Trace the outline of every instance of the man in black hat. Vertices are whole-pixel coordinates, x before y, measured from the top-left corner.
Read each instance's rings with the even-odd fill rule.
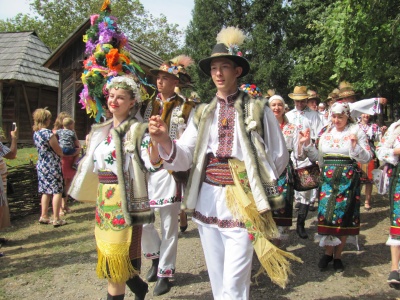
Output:
[[[262,266],[266,269],[272,280],[284,286],[287,281],[287,269],[285,263],[272,266],[272,261],[286,261],[281,252],[277,251],[267,239],[278,234],[270,211],[284,206],[284,201],[279,193],[276,180],[286,167],[289,158],[285,143],[278,124],[272,112],[262,100],[252,99],[245,93],[238,90],[238,78],[245,76],[249,71],[249,64],[238,49],[241,40],[226,42],[225,37],[240,36],[241,31],[236,28],[228,27],[220,32],[217,39],[219,43],[214,48],[211,56],[200,61],[199,66],[204,73],[211,77],[217,89],[216,97],[207,105],[200,105],[196,111],[193,119],[179,141],[174,142],[168,137],[166,127],[159,117],[152,117],[149,122],[149,130],[153,143],[151,158],[158,161],[158,153],[163,160],[164,168],[178,171],[192,167],[185,193],[184,207],[194,210],[193,219],[198,226],[212,288],[214,299],[249,299],[251,266],[253,246]],[[284,272],[280,274],[275,273],[279,267]],[[292,260],[296,257],[289,255]]]

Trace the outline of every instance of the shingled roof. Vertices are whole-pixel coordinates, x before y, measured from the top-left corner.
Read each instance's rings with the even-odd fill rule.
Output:
[[[28,32],[0,32],[0,80],[16,80],[44,85],[54,87],[58,87],[58,73],[41,66],[52,52],[49,49],[38,37],[34,31],[30,31]]]

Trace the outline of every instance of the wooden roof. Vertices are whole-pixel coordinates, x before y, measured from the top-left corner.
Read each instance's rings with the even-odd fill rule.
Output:
[[[53,70],[58,70],[58,61],[65,51],[67,51],[72,44],[78,40],[81,40],[83,44],[82,37],[90,26],[90,19],[87,20],[77,27],[75,31],[70,34],[57,48],[47,59],[43,64],[43,66]],[[128,41],[132,49],[129,51],[132,57],[137,63],[143,67],[150,69],[158,69],[163,62],[163,60],[156,54],[152,51],[146,47],[139,44],[139,43],[132,41]]]
[[[39,84],[54,87],[58,87],[58,73],[42,66],[43,63],[48,57],[51,52],[47,46],[40,40],[34,31],[27,32],[0,32],[0,80],[16,80],[26,82]]]

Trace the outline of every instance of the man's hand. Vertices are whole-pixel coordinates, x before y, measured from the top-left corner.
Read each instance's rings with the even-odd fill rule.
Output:
[[[154,145],[155,145],[159,144],[166,152],[168,155],[170,152],[172,147],[172,143],[168,133],[168,129],[166,124],[161,118],[159,115],[154,116],[150,117],[149,122],[149,133]]]

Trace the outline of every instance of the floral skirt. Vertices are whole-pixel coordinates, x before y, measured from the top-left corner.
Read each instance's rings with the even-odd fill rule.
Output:
[[[285,226],[291,227],[292,223],[293,203],[294,193],[293,185],[289,183],[288,172],[288,168],[287,167],[283,173],[280,176],[278,180],[278,190],[282,195],[284,199],[285,203],[285,207],[273,211],[273,218],[277,226]]]
[[[99,278],[105,278],[116,283],[124,283],[130,278],[138,274],[138,270],[134,269],[131,263],[132,259],[141,258],[141,240],[142,226],[128,226],[125,221],[124,215],[121,206],[120,185],[112,181],[108,175],[107,180],[99,175],[99,180],[98,193],[96,207],[96,220],[95,233],[98,256],[98,262],[96,272]]]
[[[321,186],[319,198],[320,200],[318,208],[318,234],[323,235],[343,236],[359,234],[360,226],[360,173],[356,163],[349,158],[335,157],[324,158],[324,164],[321,175]]]
[[[394,168],[391,164],[388,169],[388,175],[390,179],[389,193],[390,207],[390,238],[394,240],[400,240],[400,173],[399,175],[400,169],[399,164],[398,164]]]

